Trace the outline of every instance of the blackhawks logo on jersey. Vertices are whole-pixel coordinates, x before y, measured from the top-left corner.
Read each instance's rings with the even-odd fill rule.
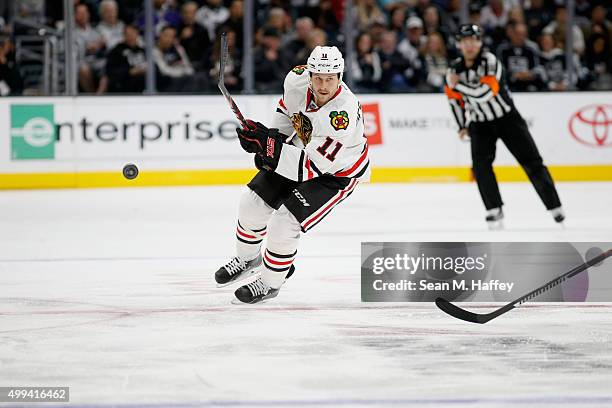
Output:
[[[332,127],[336,130],[343,130],[347,128],[349,124],[349,117],[346,111],[343,110],[339,112],[337,111],[332,111],[329,116],[331,120]]]
[[[292,70],[292,72],[297,73],[295,74],[299,75],[303,74],[307,67],[306,65],[297,65],[299,66],[295,66]]]
[[[301,140],[305,147],[311,139],[312,131],[313,129],[312,124],[308,117],[301,112],[293,114],[291,117],[292,124],[298,136]]]

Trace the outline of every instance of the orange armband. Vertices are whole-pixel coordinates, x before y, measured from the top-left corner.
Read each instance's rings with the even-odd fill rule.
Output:
[[[497,95],[499,91],[499,84],[495,76],[489,75],[491,76],[484,76],[480,79],[480,83],[483,84],[488,85],[491,89],[494,95]]]

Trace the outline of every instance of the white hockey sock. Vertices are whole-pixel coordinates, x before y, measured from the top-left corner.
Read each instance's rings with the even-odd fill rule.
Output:
[[[261,252],[261,248],[262,242],[267,232],[266,226],[274,210],[263,201],[258,195],[248,188],[241,196],[239,207],[239,213],[236,234],[236,253],[242,259],[247,261],[256,258]]]
[[[284,282],[296,255],[301,230],[299,222],[289,211],[285,206],[281,206],[272,216],[268,225],[268,230],[267,247],[263,256],[264,269],[262,273],[262,280],[269,286],[273,288],[280,288]]]
[[[267,285],[273,288],[280,288],[283,284],[296,255],[297,251],[290,254],[281,255],[273,252],[267,249],[264,252],[263,262],[264,268],[261,278]]]
[[[237,254],[242,260],[248,261],[256,258],[260,254],[262,242],[267,232],[267,228],[265,227],[257,230],[244,228],[239,219],[236,232],[236,244]]]

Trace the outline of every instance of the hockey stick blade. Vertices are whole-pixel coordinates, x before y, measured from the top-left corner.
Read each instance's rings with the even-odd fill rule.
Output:
[[[452,303],[445,299],[438,297],[435,301],[436,306],[444,312],[458,319],[474,323],[483,324],[503,314],[528,301],[556,286],[576,275],[585,271],[590,267],[603,261],[607,258],[612,255],[612,248],[565,273],[517,299],[490,313],[480,314],[468,311]]]
[[[225,32],[221,34],[220,55],[220,67],[219,76],[218,87],[228,103],[235,116],[238,120],[243,128],[246,129],[248,125],[244,117],[233,99],[225,86],[224,81],[224,73],[228,55],[227,35]]]
[[[491,313],[485,314],[480,314],[474,313],[457,306],[445,299],[439,297],[435,299],[435,301],[437,307],[446,313],[456,318],[469,322],[483,324],[504,313],[515,307],[513,306],[506,309],[507,305]]]

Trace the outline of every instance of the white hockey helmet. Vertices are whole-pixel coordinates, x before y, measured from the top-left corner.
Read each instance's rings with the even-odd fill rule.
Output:
[[[338,73],[340,81],[341,83],[344,69],[344,60],[342,54],[338,48],[334,46],[331,47],[327,46],[316,46],[314,50],[311,53],[307,61],[307,69],[311,74],[316,73]]]

